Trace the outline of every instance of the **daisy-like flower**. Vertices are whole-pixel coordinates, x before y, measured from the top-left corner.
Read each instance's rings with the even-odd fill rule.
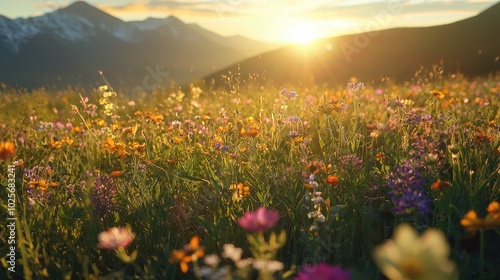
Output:
[[[274,210],[269,210],[263,207],[259,207],[256,212],[246,212],[243,217],[239,218],[238,223],[242,228],[249,232],[262,232],[275,225],[274,224],[278,221],[279,217],[279,212]]]
[[[170,258],[169,262],[173,263],[174,262],[179,262],[181,270],[184,274],[188,272],[188,263],[197,261],[200,258],[204,256],[204,252],[203,247],[200,247],[200,241],[199,237],[195,236],[191,239],[189,244],[185,244],[181,250],[173,250]]]
[[[375,262],[378,267],[385,276],[392,280],[432,280],[457,279],[458,275],[456,264],[448,259],[450,249],[445,236],[441,231],[434,229],[427,229],[419,239],[417,231],[407,224],[401,224],[395,230],[393,239],[389,240],[375,248],[373,254]]]
[[[121,247],[125,248],[131,244],[134,238],[134,235],[129,227],[123,228],[113,227],[99,234],[98,237],[99,242],[98,247],[102,249],[114,250]]]

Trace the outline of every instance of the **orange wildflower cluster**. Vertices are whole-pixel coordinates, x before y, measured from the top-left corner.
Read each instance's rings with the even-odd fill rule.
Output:
[[[42,191],[46,191],[48,187],[55,187],[59,186],[59,183],[55,182],[48,182],[44,179],[40,179],[36,180],[32,180],[28,183],[30,187],[35,188]]]
[[[500,228],[500,205],[497,201],[493,201],[488,205],[487,209],[487,216],[483,219],[479,218],[474,210],[469,210],[466,214],[462,219],[460,223],[466,230],[473,233],[479,230],[484,230],[491,229]]]
[[[15,152],[15,144],[11,142],[7,141],[5,142],[0,142],[0,160],[3,160],[8,159],[13,157]]]
[[[237,184],[231,184],[229,188],[229,189],[234,191],[234,198],[238,199],[238,200],[250,195],[250,187],[248,186],[243,185],[243,183],[239,183]]]
[[[440,99],[443,99],[445,97],[445,93],[441,91],[437,90],[433,90],[429,93],[436,97]]]
[[[138,141],[130,142],[127,147],[126,143],[120,142],[115,142],[112,138],[108,137],[107,137],[103,143],[103,146],[104,150],[112,153],[116,153],[117,155],[118,156],[122,158],[130,154],[135,154],[140,156],[144,156],[145,148],[145,143],[141,144]]]
[[[256,128],[252,128],[249,130],[245,130],[243,127],[240,131],[240,135],[242,136],[257,137],[259,133],[259,130]]]
[[[181,270],[184,274],[188,272],[188,263],[197,261],[199,257],[200,258],[204,256],[204,250],[200,246],[199,241],[200,243],[199,237],[195,236],[191,239],[189,244],[185,244],[182,249],[178,250],[173,250],[171,256],[169,260],[170,263],[179,262]]]
[[[479,145],[490,143],[493,141],[493,136],[489,135],[488,135],[480,128],[476,128],[476,132],[474,136],[474,140],[476,144],[481,144]]]

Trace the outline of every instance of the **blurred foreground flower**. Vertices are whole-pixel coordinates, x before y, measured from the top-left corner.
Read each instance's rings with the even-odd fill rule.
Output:
[[[191,239],[189,244],[185,244],[181,250],[173,250],[171,256],[169,260],[170,263],[176,262],[180,263],[181,270],[184,274],[188,272],[188,264],[191,262],[196,262],[200,258],[204,256],[204,252],[202,248],[199,243],[200,242],[199,237],[195,236]]]
[[[497,201],[493,201],[488,205],[486,217],[482,219],[478,217],[476,211],[472,210],[468,211],[459,223],[468,231],[474,233],[479,230],[484,230],[491,229],[500,228],[500,205]]]
[[[129,227],[125,228],[121,228],[113,227],[99,234],[98,237],[99,242],[98,247],[102,249],[114,250],[120,247],[124,248],[130,245],[134,239],[134,235]]]
[[[268,229],[273,226],[279,218],[279,212],[274,210],[269,210],[263,207],[259,207],[256,212],[246,212],[243,217],[239,218],[238,223],[243,229],[249,232],[262,232]]]
[[[15,144],[11,142],[7,141],[5,142],[0,142],[0,160],[5,160],[10,158],[13,157],[15,150]]]
[[[314,266],[307,265],[303,267],[301,271],[298,274],[295,280],[349,280],[351,275],[350,271],[342,269],[340,266],[333,265],[329,265],[324,263],[320,263]]]
[[[385,276],[392,280],[409,280],[413,279],[426,280],[434,280],[457,279],[458,275],[455,263],[448,259],[450,249],[445,236],[441,231],[434,229],[427,229],[420,238],[415,230],[409,224],[401,224],[395,230],[393,239],[387,241],[382,245],[377,246],[374,250],[373,254],[375,262],[378,267]]]

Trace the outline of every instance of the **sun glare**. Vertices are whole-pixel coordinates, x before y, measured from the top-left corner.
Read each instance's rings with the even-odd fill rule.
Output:
[[[316,39],[320,36],[319,35],[313,25],[309,23],[301,23],[303,24],[299,24],[291,26],[286,30],[286,32],[284,40],[285,40],[292,43],[307,44]]]

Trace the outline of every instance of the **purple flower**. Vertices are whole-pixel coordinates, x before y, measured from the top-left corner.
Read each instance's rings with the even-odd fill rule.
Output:
[[[390,173],[387,185],[389,192],[388,194],[394,205],[393,210],[396,214],[413,213],[414,211],[428,214],[431,212],[430,208],[431,200],[427,197],[424,186],[425,182],[424,178],[415,168],[411,166],[410,162],[407,161],[403,164],[395,167],[393,171]]]
[[[293,99],[297,97],[298,96],[298,92],[294,90],[289,90],[285,88],[284,88],[280,91],[280,95],[281,95],[288,99]]]
[[[363,166],[362,167],[363,160],[360,159],[360,158],[353,154],[347,154],[349,155],[344,155],[340,156],[341,165],[347,169],[353,169],[360,170]]]
[[[342,269],[340,266],[333,265],[329,265],[324,263],[320,263],[314,266],[308,265],[303,267],[301,271],[298,274],[295,280],[308,280],[312,279],[317,280],[348,280],[352,277],[350,271]]]
[[[102,176],[98,175],[94,183],[92,205],[93,203],[95,213],[99,215],[103,215],[110,211],[115,211],[117,207],[116,206],[116,196],[117,190],[116,186],[113,181],[113,178],[108,176]]]
[[[275,210],[270,210],[265,208],[261,206],[254,212],[246,212],[243,217],[238,219],[238,224],[245,230],[249,232],[262,232],[273,226],[279,218],[279,212]]]

